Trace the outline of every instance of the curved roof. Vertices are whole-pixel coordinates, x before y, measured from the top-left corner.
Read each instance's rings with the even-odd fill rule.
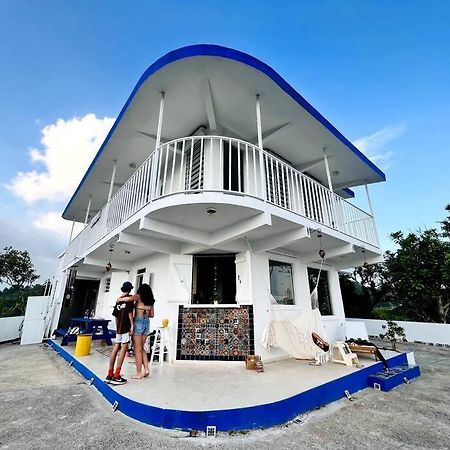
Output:
[[[243,65],[251,69],[252,81],[246,84],[246,90],[253,89],[252,96],[262,90],[274,90],[267,83],[267,79],[278,88],[276,93],[269,93],[277,96],[279,102],[286,102],[286,98],[280,98],[280,91],[307,113],[310,127],[315,120],[314,127],[319,127],[332,135],[334,142],[345,148],[354,163],[363,168],[355,179],[348,176],[339,183],[341,187],[345,187],[377,182],[386,180],[385,174],[361,152],[309,103],[283,78],[271,67],[254,57],[238,50],[210,44],[199,44],[180,48],[168,53],[149,66],[137,83],[118,116],[115,122],[62,214],[64,218],[82,219],[86,206],[89,193],[96,192],[97,202],[93,195],[92,212],[100,209],[106,201],[108,186],[108,177],[106,171],[107,159],[110,174],[113,159],[121,159],[126,152],[126,140],[132,138],[130,134],[132,130],[141,136],[133,136],[133,146],[139,138],[147,139],[146,146],[147,156],[153,148],[148,144],[149,135],[156,130],[157,113],[159,106],[159,94],[162,90],[169,91],[171,86],[187,81],[194,73],[192,68],[197,63],[195,75],[209,77],[214,82],[215,78],[227,77],[236,84],[241,83],[240,74],[245,79]],[[147,133],[138,130],[139,126],[132,125],[138,114],[152,119],[152,129],[146,128]],[[262,118],[263,126],[276,116],[276,111],[269,111],[272,102],[267,106],[263,105]],[[295,165],[301,165],[302,161],[292,161],[292,155],[285,155],[283,149],[267,146]],[[223,104],[224,116],[234,114],[240,109]],[[277,116],[284,123],[290,126],[291,112],[284,111],[285,117]],[[128,169],[122,169],[119,175],[124,181],[133,173]],[[238,72],[229,65],[221,66],[219,61],[226,61],[239,65]],[[208,69],[198,69],[199,59],[208,61]],[[192,98],[181,100],[181,88],[178,88],[179,104],[193,102]],[[341,150],[336,150],[336,156],[349,162]],[[193,88],[185,84],[183,93],[190,94]],[[289,140],[292,147],[293,139],[303,139],[301,134]],[[165,112],[164,122],[171,121],[169,115]],[[93,174],[101,161],[104,167]],[[323,147],[316,146],[317,158]],[[172,138],[190,135],[188,134],[171,135]],[[146,158],[142,157],[134,161],[139,164]],[[112,145],[114,140],[121,140],[121,144]],[[213,99],[220,102],[220,98],[228,96],[222,95]],[[108,147],[111,153],[110,158],[106,158]],[[97,186],[94,188],[94,181],[89,178],[97,179]],[[177,130],[172,128],[172,133],[178,134]],[[310,173],[318,179],[323,177]],[[267,110],[267,122],[264,116]],[[237,130],[231,126],[227,129]],[[308,134],[302,129],[303,135]],[[144,97],[143,90],[148,97]],[[190,60],[191,66],[186,63]],[[352,168],[353,173],[357,172]]]

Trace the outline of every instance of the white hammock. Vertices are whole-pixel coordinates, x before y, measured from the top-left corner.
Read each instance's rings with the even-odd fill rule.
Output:
[[[315,287],[310,295],[311,304],[311,308],[302,308],[295,317],[285,320],[275,317],[275,312],[272,306],[278,304],[276,300],[268,290],[271,302],[269,308],[269,319],[262,336],[261,343],[270,351],[272,347],[278,347],[294,358],[299,359],[315,360],[316,364],[322,364],[330,360],[330,355],[315,344],[311,335],[314,333],[324,339],[326,338],[321,316],[318,306],[318,287],[323,264],[323,258]]]

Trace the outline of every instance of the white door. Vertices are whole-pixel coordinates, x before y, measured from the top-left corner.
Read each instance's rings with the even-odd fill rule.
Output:
[[[252,295],[250,271],[250,252],[246,252],[244,253],[240,253],[236,255],[236,302],[239,304],[252,304]]]
[[[171,255],[169,262],[169,292],[168,301],[183,303],[190,303],[191,299],[192,283],[192,273],[193,259],[192,255]]]
[[[44,336],[45,326],[45,320],[51,297],[49,296],[36,296],[32,297],[28,297],[26,310],[21,339],[21,345],[37,343],[41,343]]]

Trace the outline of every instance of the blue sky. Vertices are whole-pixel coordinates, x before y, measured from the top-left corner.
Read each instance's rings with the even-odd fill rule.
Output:
[[[29,250],[42,276],[52,275],[56,255],[65,249],[67,228],[48,222],[63,210],[69,196],[58,187],[58,178],[46,176],[57,171],[61,160],[56,153],[80,144],[80,134],[92,143],[94,129],[103,132],[117,115],[141,74],[155,60],[172,49],[195,43],[213,43],[232,47],[249,53],[269,64],[285,78],[350,140],[357,141],[386,173],[388,182],[372,186],[371,191],[382,247],[393,247],[387,235],[393,231],[435,226],[444,216],[444,207],[450,200],[449,161],[450,87],[450,3],[446,1],[325,1],[315,2],[213,1],[172,2],[128,1],[35,1],[3,0],[0,4],[0,152],[4,166],[0,176],[0,244]],[[21,171],[30,184],[13,184]],[[362,205],[367,209],[362,191],[356,190]],[[33,177],[41,177],[38,188],[33,190]]]

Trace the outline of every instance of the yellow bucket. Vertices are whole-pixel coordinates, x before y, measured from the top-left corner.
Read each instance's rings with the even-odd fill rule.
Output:
[[[162,319],[162,327],[167,328],[169,324],[169,320],[167,319]]]
[[[88,356],[90,353],[92,341],[92,334],[79,334],[77,337],[76,345],[75,350],[75,356]]]

